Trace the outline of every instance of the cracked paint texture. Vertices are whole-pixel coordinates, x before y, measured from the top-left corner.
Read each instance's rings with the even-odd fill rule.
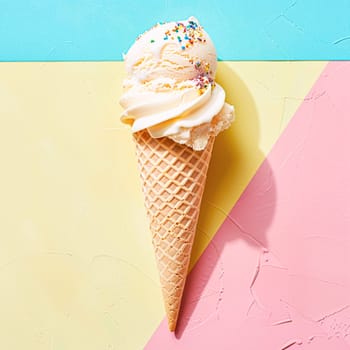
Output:
[[[145,212],[132,139],[128,128],[119,123],[120,108],[118,102],[124,70],[122,62],[30,62],[24,63],[0,63],[0,140],[1,177],[0,222],[0,349],[40,349],[131,350],[143,348],[163,318],[164,310],[148,225]],[[233,126],[217,138],[202,205],[198,231],[192,256],[192,267],[206,247],[207,266],[202,259],[197,266],[204,266],[203,272],[190,279],[188,290],[194,290],[187,295],[180,331],[182,342],[192,331],[200,335],[207,326],[226,321],[227,295],[245,295],[237,300],[237,310],[230,316],[261,317],[270,301],[260,295],[261,278],[271,266],[282,273],[279,278],[284,279],[288,266],[279,252],[268,245],[267,235],[258,235],[249,218],[259,220],[261,230],[265,231],[274,220],[272,213],[277,201],[286,202],[294,194],[285,192],[282,198],[276,195],[275,169],[263,163],[264,180],[255,182],[251,191],[255,193],[256,209],[250,213],[243,210],[224,221],[261,163],[303,102],[319,101],[327,96],[324,88],[306,95],[324,68],[327,62],[219,62],[218,81],[226,88],[228,101],[236,106],[237,118]],[[301,130],[295,147],[282,154],[283,160],[279,165],[283,170],[303,147],[313,124],[309,119],[306,130]],[[284,304],[270,319],[273,328],[290,327],[291,312]],[[223,221],[235,235],[226,243],[214,236]],[[346,335],[346,326],[337,321],[336,332]],[[312,231],[306,237],[310,245],[317,235],[325,233]],[[320,332],[314,332],[311,344],[321,342]],[[281,338],[281,347],[300,338]],[[330,279],[330,283],[345,283],[319,274],[318,279]],[[239,281],[234,289],[227,283],[231,279]],[[288,185],[293,186],[294,177],[288,177]],[[340,310],[343,305],[337,305],[329,313]],[[333,95],[334,108],[341,106]],[[199,307],[205,299],[208,307],[203,309]],[[334,320],[327,317],[324,327]],[[289,274],[301,274],[294,269]]]
[[[145,349],[184,349],[195,348],[214,349],[293,349],[344,350],[350,348],[350,242],[349,238],[350,226],[349,213],[350,199],[350,168],[348,160],[350,120],[350,93],[346,87],[350,79],[350,62],[333,62],[328,64],[318,80],[232,210],[227,215],[226,219],[190,274],[182,314],[176,335],[168,334],[164,321],[148,343]],[[188,314],[198,323],[193,325],[187,322]],[[208,294],[214,299],[209,301]]]
[[[220,59],[228,60],[324,60],[349,59],[350,39],[350,30],[348,16],[350,9],[350,2],[346,0],[335,0],[329,2],[314,0],[287,0],[243,1],[222,0],[214,5],[211,0],[194,0],[190,2],[183,0],[150,0],[146,2],[139,0],[128,2],[101,0],[97,1],[69,0],[54,1],[49,4],[45,1],[31,0],[2,1],[0,15],[0,60],[11,61],[57,61],[122,60],[122,53],[126,52],[137,36],[161,21],[182,20],[192,15],[198,18],[212,38],[216,46]]]

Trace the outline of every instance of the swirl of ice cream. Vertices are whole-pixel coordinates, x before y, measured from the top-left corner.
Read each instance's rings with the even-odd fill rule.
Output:
[[[210,136],[215,135],[229,126],[233,120],[233,107],[225,102],[225,93],[222,87],[214,82],[217,65],[217,60],[215,48],[210,38],[193,16],[185,21],[158,24],[140,36],[124,56],[127,74],[123,84],[124,92],[119,102],[124,109],[121,119],[124,123],[131,124],[133,133],[147,128],[151,136],[156,138],[168,137],[179,143],[188,145],[196,150],[204,149]]]

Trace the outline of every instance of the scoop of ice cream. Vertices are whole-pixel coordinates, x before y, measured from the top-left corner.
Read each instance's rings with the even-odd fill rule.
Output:
[[[213,79],[215,75],[217,62],[215,47],[207,34],[193,17],[186,21],[158,24],[139,37],[129,50],[125,57],[126,70],[129,77],[139,83],[143,83],[160,78],[167,78],[179,82],[196,78],[200,70],[206,70],[206,73]],[[198,65],[203,63],[203,67]]]
[[[233,119],[233,106],[225,104],[225,93],[221,86],[214,82],[217,64],[217,60],[215,48],[211,40],[195,18],[192,17],[185,21],[158,24],[139,37],[125,56],[125,63],[128,77],[124,80],[124,93],[119,102],[125,110],[121,118],[123,122],[131,124],[133,133],[147,128],[153,138],[168,137],[179,143],[186,144],[197,150],[204,149],[210,135],[216,135],[221,131],[229,126]]]

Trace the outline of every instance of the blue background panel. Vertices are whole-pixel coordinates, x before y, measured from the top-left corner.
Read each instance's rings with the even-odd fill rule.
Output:
[[[336,0],[332,1],[316,0],[214,1],[203,0],[199,1],[167,0],[162,1],[148,0],[124,1],[110,0],[0,0],[0,61],[73,61],[96,60],[122,60],[122,55],[138,35],[159,21],[181,20],[194,15],[210,34],[217,48],[219,59],[224,60],[327,60],[350,59],[350,0]]]

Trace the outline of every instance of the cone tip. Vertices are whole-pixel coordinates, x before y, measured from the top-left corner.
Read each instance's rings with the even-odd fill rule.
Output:
[[[176,323],[174,322],[170,322],[168,323],[169,331],[171,332],[175,332],[176,327]]]

